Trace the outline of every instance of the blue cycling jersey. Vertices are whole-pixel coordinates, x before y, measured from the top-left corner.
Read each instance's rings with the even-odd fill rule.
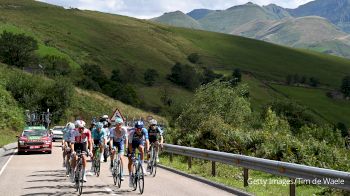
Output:
[[[101,141],[106,138],[106,134],[105,130],[101,128],[100,132],[99,130],[98,132],[97,128],[93,128],[92,132],[92,136],[93,140],[99,140]]]

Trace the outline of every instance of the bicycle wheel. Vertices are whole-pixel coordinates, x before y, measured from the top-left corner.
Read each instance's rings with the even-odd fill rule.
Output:
[[[74,177],[75,181],[76,191],[79,191],[80,187],[79,188],[80,184],[79,182],[80,178],[80,162],[79,160],[78,165],[76,169]]]
[[[147,165],[147,167],[148,167],[150,171],[150,175],[154,174],[153,173],[153,164],[154,150],[153,151],[154,148],[152,144],[150,151],[150,156],[149,161]]]
[[[152,161],[152,168],[151,172],[153,173],[153,177],[157,176],[156,175],[157,167],[157,160],[156,162],[157,157],[155,149],[154,150]]]
[[[117,166],[118,164],[117,171],[117,187],[120,188],[121,186],[121,181],[123,170],[123,165],[122,165],[120,160],[118,160]]]
[[[144,175],[143,170],[141,165],[139,165],[138,168],[137,175],[137,179],[139,188],[140,194],[143,194],[144,188]]]
[[[80,167],[79,176],[79,195],[83,194],[82,193],[84,180],[83,181],[84,172],[83,167]]]
[[[137,168],[138,164],[139,163],[134,163],[133,166],[133,190],[134,192],[137,188],[138,177],[137,172],[138,166]]]
[[[118,168],[116,159],[113,160],[112,175],[114,183],[114,185],[117,185],[117,177],[118,179],[117,172]]]

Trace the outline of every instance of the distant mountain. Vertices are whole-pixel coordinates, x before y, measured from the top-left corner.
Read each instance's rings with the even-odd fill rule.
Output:
[[[257,5],[250,2],[243,5],[234,6],[226,10],[212,12],[208,14],[204,17],[198,20],[202,27],[206,30],[218,32],[229,33],[238,27],[244,24],[257,19],[272,20],[281,18],[274,13],[263,8]]]
[[[274,4],[270,4],[266,6],[263,6],[263,7],[266,11],[270,12],[274,15],[281,19],[283,18],[290,17],[291,17],[290,13],[284,8],[281,7]]]
[[[231,34],[239,35],[283,45],[301,48],[307,48],[334,55],[350,57],[350,35],[341,31],[327,20],[321,17],[315,16],[306,16],[308,17],[292,18],[286,18],[282,20],[258,20],[252,21],[241,26],[232,31]]]
[[[210,13],[215,11],[214,10],[204,9],[196,9],[186,14],[196,20],[198,20],[204,17]]]
[[[202,28],[198,21],[180,11],[176,11],[174,12],[166,13],[159,17],[151,19],[153,21],[169,25],[173,26],[189,28],[196,29],[202,29]]]
[[[343,31],[348,32],[350,32],[350,0],[315,0],[298,7],[298,8],[294,9],[290,9],[288,10],[290,14],[296,17],[307,16],[309,16],[314,15],[323,17],[327,19],[333,23],[334,24],[340,27]]]
[[[350,0],[315,0],[299,7],[295,9],[286,9],[274,4],[270,4],[266,6],[260,6],[250,2],[243,5],[234,6],[225,10],[215,10],[200,9],[194,10],[186,15],[181,12],[168,13],[158,18],[155,21],[175,26],[200,29],[211,31],[237,35],[266,41],[287,46],[312,49],[321,52],[350,58],[350,43],[348,34],[344,32],[350,32]]]

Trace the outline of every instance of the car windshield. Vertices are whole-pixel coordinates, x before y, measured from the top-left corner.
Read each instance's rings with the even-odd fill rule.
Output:
[[[38,129],[33,129],[29,130],[26,130],[23,132],[23,136],[28,136],[26,137],[31,136],[45,136],[47,135],[47,131],[46,130]]]
[[[54,127],[53,130],[58,130],[60,131],[64,128],[62,127]]]

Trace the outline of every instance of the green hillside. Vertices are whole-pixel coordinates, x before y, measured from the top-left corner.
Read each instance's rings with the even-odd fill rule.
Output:
[[[90,122],[91,118],[95,116],[96,117],[106,114],[110,115],[114,112],[115,108],[118,108],[126,118],[130,119],[135,118],[145,118],[150,115],[151,115],[160,122],[167,123],[166,119],[156,115],[125,104],[119,101],[114,100],[102,94],[90,91],[86,91],[78,88],[75,88],[69,108],[65,110],[65,112],[59,123],[60,125],[64,125],[69,121],[74,121],[77,117],[81,117],[87,121],[87,123]],[[7,87],[10,83],[10,77],[33,79],[31,74],[25,73],[21,70],[9,68],[5,65],[0,63],[0,116],[1,114],[0,123],[0,147],[16,140],[15,136],[19,134],[24,127],[25,118],[24,117],[25,109],[21,105],[7,89]],[[54,82],[43,77],[37,77],[36,79],[41,84],[37,84],[39,87]]]
[[[199,54],[201,65],[216,70],[231,70],[235,67],[252,73],[261,80],[284,82],[287,75],[296,74],[319,78],[322,85],[335,89],[339,87],[342,78],[350,72],[350,60],[313,52],[285,47],[246,38],[224,34],[179,28],[162,25],[149,21],[136,19],[128,17],[89,11],[83,11],[75,9],[66,9],[34,1],[20,0],[15,2],[8,0],[0,0],[0,29],[24,32],[35,37],[41,46],[38,52],[43,51],[55,53],[68,57],[79,70],[79,65],[89,62],[95,63],[101,66],[107,75],[111,75],[111,71],[116,68],[123,69],[133,66],[136,70],[136,78],[132,83],[136,88],[139,95],[149,107],[162,107],[159,97],[162,88],[166,88],[173,99],[192,96],[190,92],[169,82],[166,78],[175,62],[190,63],[187,59],[188,55],[195,52]],[[160,78],[153,87],[146,86],[143,81],[143,72],[148,68],[156,69],[160,73]],[[255,106],[259,108],[266,101],[258,95]],[[267,93],[262,89],[260,93]]]

